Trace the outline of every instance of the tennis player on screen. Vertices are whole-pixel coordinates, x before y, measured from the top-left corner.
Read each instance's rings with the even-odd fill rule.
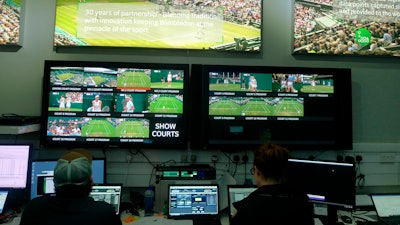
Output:
[[[123,108],[124,112],[133,113],[135,108],[134,105],[132,101],[132,97],[128,95],[127,96],[126,94],[124,103]]]
[[[102,110],[102,100],[101,102],[100,97],[101,96],[97,95],[95,96],[95,100],[92,101],[92,111],[95,112],[101,112]]]

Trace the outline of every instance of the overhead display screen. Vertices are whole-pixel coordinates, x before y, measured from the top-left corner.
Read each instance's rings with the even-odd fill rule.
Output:
[[[0,45],[20,45],[20,20],[21,4],[21,0],[0,0]]]
[[[155,0],[72,0],[57,0],[54,43],[55,46],[79,46],[126,47],[214,50],[231,51],[260,51],[261,43],[261,15],[262,0],[222,1]]]
[[[113,62],[58,61],[45,61],[42,121],[42,136],[41,143],[45,146],[58,146],[75,145],[92,147],[97,145],[103,147],[120,147],[124,146],[149,148],[160,147],[183,148],[187,146],[187,137],[185,133],[187,113],[185,111],[187,100],[188,65],[182,64],[154,64]]]
[[[400,56],[400,0],[366,0],[362,1],[356,0],[295,0],[294,5],[294,37],[293,54],[314,54],[337,55],[387,56],[391,56],[396,57]]]

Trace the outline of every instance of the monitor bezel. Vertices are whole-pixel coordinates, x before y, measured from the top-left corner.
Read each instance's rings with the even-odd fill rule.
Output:
[[[44,65],[44,70],[42,94],[41,121],[41,127],[46,128],[48,125],[49,111],[48,107],[49,103],[49,95],[51,87],[50,80],[50,73],[51,67],[92,67],[115,68],[126,68],[173,69],[182,70],[184,71],[183,90],[182,90],[184,98],[182,116],[180,120],[181,124],[180,140],[175,142],[167,141],[169,142],[160,141],[160,143],[128,142],[122,142],[112,141],[108,142],[98,141],[91,142],[83,141],[78,142],[64,141],[52,141],[48,139],[47,133],[47,129],[41,129],[40,132],[40,147],[63,147],[71,144],[76,145],[77,143],[80,147],[93,148],[97,147],[114,149],[115,148],[144,149],[164,148],[169,149],[183,149],[187,148],[188,142],[188,135],[187,135],[189,114],[188,111],[188,105],[190,101],[189,90],[189,64],[183,64],[151,63],[129,62],[123,62],[119,61],[115,62],[109,61],[80,61],[58,60],[45,60]],[[112,93],[116,93],[114,90]]]
[[[93,185],[101,185],[106,183],[107,181],[107,159],[104,157],[95,157],[91,160],[94,161],[102,161],[103,163],[103,182],[102,184],[98,183],[94,183]],[[49,162],[57,164],[58,158],[42,158],[40,159],[35,159],[31,160],[30,164],[30,168],[32,168],[33,164],[34,163],[39,162]],[[33,174],[34,176],[32,169],[28,172],[30,172],[28,175],[30,182],[29,188],[27,187],[29,190],[29,199],[33,199],[32,196],[32,187],[33,189],[32,182]],[[34,198],[39,196],[41,196],[36,193],[36,197],[35,195]],[[36,183],[36,189],[37,187],[37,181]]]
[[[311,199],[309,195],[314,193],[307,193],[307,183],[305,176],[309,175],[311,176],[307,178],[310,180],[321,183],[321,185],[325,185],[326,182],[321,179],[333,179],[333,176],[321,176],[314,179],[313,174],[308,173],[302,175],[298,174],[295,176],[295,182],[291,184],[290,177],[290,169],[287,170],[288,180],[289,184],[297,186],[301,190],[305,192],[309,197],[309,201],[315,204],[325,205],[328,206],[329,210],[353,210],[356,206],[356,164],[349,162],[340,162],[325,160],[316,160],[300,159],[292,158],[288,160],[289,168],[290,168],[290,163],[298,163],[298,165],[305,165],[311,166],[315,165],[312,171],[307,171],[310,172],[315,171],[328,173],[332,174],[333,173],[338,174],[342,176],[344,171],[338,172],[336,170],[342,169],[347,171],[346,176],[339,180],[337,176],[335,182],[332,186],[330,190],[321,190],[326,191],[325,196],[319,193],[317,194],[325,199],[317,200]],[[342,191],[338,187],[342,187],[339,181],[346,181],[346,185],[349,185],[348,189],[346,191]],[[349,198],[333,199],[331,198],[336,198],[342,194],[344,194]],[[350,181],[353,187],[350,189]],[[330,193],[334,189],[334,194]],[[297,173],[300,170],[296,170]]]
[[[279,143],[272,140],[270,142],[282,145],[291,150],[353,150],[353,144],[352,104],[351,69],[347,68],[328,68],[306,67],[265,66],[224,65],[198,64],[191,65],[192,74],[191,81],[191,89],[202,94],[193,97],[195,102],[202,102],[197,106],[193,106],[191,110],[192,117],[201,117],[200,121],[191,121],[191,127],[199,127],[199,130],[191,130],[191,147],[195,149],[219,149],[225,151],[236,151],[246,149],[253,149],[264,143],[260,141],[257,143],[252,142],[244,143],[234,143],[229,138],[220,144],[218,140],[212,142],[208,136],[208,130],[212,129],[214,121],[209,120],[208,112],[209,108],[208,102],[210,93],[209,86],[209,72],[221,72],[225,71],[253,73],[283,73],[310,74],[314,73],[323,75],[328,74],[334,76],[335,90],[339,90],[334,93],[333,101],[340,106],[335,108],[334,118],[336,122],[332,126],[334,129],[334,136],[332,136],[330,142],[324,142],[318,143],[317,140],[309,140],[308,143],[296,143],[290,139],[285,142]],[[201,87],[197,87],[196,83],[201,83]],[[282,123],[288,123],[288,121],[282,121]],[[244,121],[243,125],[247,125]]]
[[[237,50],[227,50],[216,48],[219,45],[212,46],[208,46],[208,48],[203,47],[203,48],[197,47],[199,48],[193,47],[176,47],[172,46],[168,47],[160,47],[155,45],[153,46],[146,46],[138,44],[139,45],[117,45],[105,44],[91,45],[79,44],[57,45],[54,41],[53,46],[56,50],[63,49],[89,48],[92,49],[126,48],[141,49],[165,50],[180,51],[191,51],[214,52],[223,52],[239,54],[260,54],[263,50],[264,42],[263,37],[265,32],[263,27],[264,21],[264,5],[262,0],[259,1],[261,5],[260,12],[260,36],[252,38],[257,39],[261,42],[258,50],[249,50],[245,51]],[[230,44],[233,46],[235,43],[234,39],[231,43],[224,43],[221,45],[226,45]],[[53,34],[53,39],[56,40],[56,30]],[[57,28],[56,25],[56,17],[54,23],[54,27]],[[140,40],[132,40],[136,42],[140,42]],[[225,22],[225,20],[222,21]]]

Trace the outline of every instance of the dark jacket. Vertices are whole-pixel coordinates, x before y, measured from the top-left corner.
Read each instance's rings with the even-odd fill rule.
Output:
[[[105,202],[99,201],[95,201],[90,197],[86,197],[66,198],[54,196],[41,196],[30,201],[23,211],[21,219],[20,225],[55,225],[53,224],[62,225],[121,225],[121,221],[119,217],[116,213],[114,207]]]
[[[279,184],[277,185],[268,185],[260,187],[246,198],[233,204],[237,211],[237,214],[231,219],[231,225],[287,225],[291,224],[312,225],[314,224],[313,204],[309,203],[307,195],[293,190],[286,185]]]

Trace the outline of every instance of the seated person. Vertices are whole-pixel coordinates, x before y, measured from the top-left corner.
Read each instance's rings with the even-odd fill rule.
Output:
[[[45,195],[31,200],[23,210],[20,225],[34,224],[47,225],[113,225],[122,225],[121,221],[113,206],[103,201],[95,201],[89,195],[91,191],[93,181],[92,176],[92,156],[86,149],[73,149],[61,157],[58,161],[54,170],[55,196]]]
[[[293,224],[310,225],[314,224],[313,205],[309,203],[307,195],[296,190],[296,187],[291,187],[285,183],[285,172],[288,164],[289,152],[287,149],[281,146],[272,144],[264,144],[255,151],[252,171],[258,188],[247,197],[240,201],[233,203],[236,211],[231,221],[231,225],[286,225]]]

